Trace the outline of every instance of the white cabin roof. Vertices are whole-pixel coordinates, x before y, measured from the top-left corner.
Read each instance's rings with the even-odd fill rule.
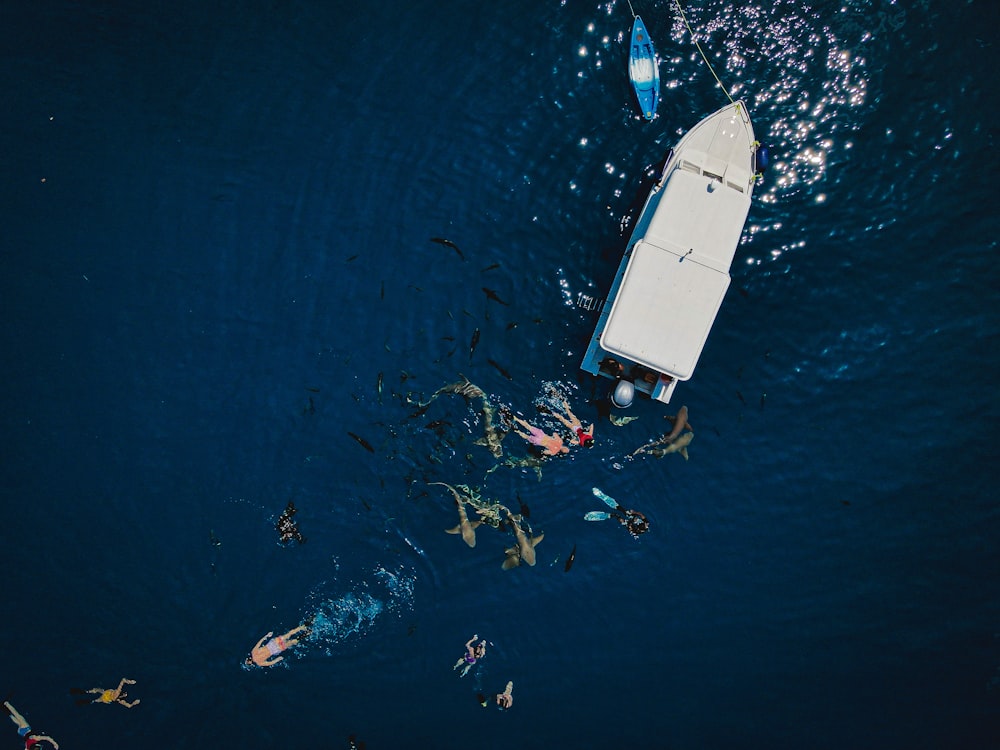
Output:
[[[606,350],[682,380],[691,377],[730,282],[729,271],[750,207],[750,194],[714,177],[688,170],[681,161],[672,171],[663,187],[652,219],[644,236],[634,247],[601,337],[601,346]]]

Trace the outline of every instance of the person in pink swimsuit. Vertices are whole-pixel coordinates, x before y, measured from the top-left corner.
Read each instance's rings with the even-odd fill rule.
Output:
[[[251,656],[245,662],[249,667],[252,663],[262,667],[270,667],[282,660],[281,652],[298,644],[300,640],[292,637],[296,634],[308,630],[307,625],[301,625],[280,636],[272,638],[274,632],[269,632],[259,640],[251,652]]]
[[[531,444],[539,447],[548,455],[558,455],[569,452],[569,448],[565,445],[561,436],[557,434],[550,435],[543,430],[530,424],[516,415],[512,415],[515,422],[525,428],[526,432],[514,427],[513,431]]]

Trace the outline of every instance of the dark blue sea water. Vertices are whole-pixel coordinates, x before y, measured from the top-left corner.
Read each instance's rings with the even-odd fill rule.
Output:
[[[477,410],[445,395],[416,420],[410,404],[465,374],[499,403],[532,417],[547,382],[560,384],[583,419],[597,419],[604,390],[577,369],[595,320],[576,298],[604,296],[653,168],[682,133],[725,102],[671,2],[635,0],[660,52],[663,97],[654,123],[639,120],[624,71],[629,5],[619,2],[57,2],[7,2],[0,12],[0,89],[3,93],[0,271],[4,376],[0,470],[5,655],[0,689],[34,726],[67,748],[347,748],[349,734],[374,748],[990,748],[1000,746],[1000,450],[997,167],[998,10],[990,0],[693,1],[684,9],[722,82],[745,101],[775,164],[757,190],[729,293],[695,375],[667,405],[638,402],[626,427],[598,421],[596,447],[533,469],[494,467]],[[520,497],[542,539],[535,568],[500,569],[511,536],[483,526],[474,550],[442,531],[457,521],[448,493],[430,481],[469,485],[516,508]],[[315,637],[273,670],[245,670],[241,660],[265,631],[282,631],[316,615]],[[684,403],[696,433],[689,458],[624,460]],[[595,486],[651,519],[651,531],[635,540],[614,522],[584,522]],[[69,688],[114,687],[126,675],[139,707],[76,706]],[[462,680],[450,669],[473,632],[492,644],[477,670]],[[290,499],[306,544],[280,547],[273,524]],[[480,708],[475,693],[500,691],[514,680],[513,709]],[[524,456],[524,443],[509,434],[504,458]],[[5,747],[19,747],[13,725],[0,729]]]

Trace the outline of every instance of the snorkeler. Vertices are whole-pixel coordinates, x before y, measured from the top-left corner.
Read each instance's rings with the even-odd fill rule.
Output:
[[[127,708],[131,708],[140,703],[140,699],[130,702],[125,700],[127,696],[123,688],[125,684],[133,685],[137,681],[122,677],[117,689],[107,690],[100,688],[93,688],[85,691],[80,689],[71,689],[70,692],[74,694],[96,694],[99,696],[93,700],[81,699],[78,703],[82,705],[86,703],[101,703],[106,704],[117,703]]]
[[[458,669],[461,665],[465,665],[461,672],[460,676],[463,678],[477,661],[485,656],[486,652],[486,641],[482,640],[479,644],[473,647],[473,642],[478,639],[478,635],[473,635],[471,639],[465,644],[466,652],[456,663],[452,670]]]
[[[513,685],[513,681],[508,681],[506,686],[504,692],[496,695],[496,704],[502,709],[507,709],[511,708],[513,701],[512,695]]]
[[[576,442],[581,447],[593,447],[594,442],[594,424],[592,423],[588,429],[585,429],[581,421],[571,410],[567,400],[561,399],[562,407],[565,412],[565,416],[557,411],[550,412],[555,417],[574,433]]]
[[[611,512],[603,511],[590,511],[583,516],[586,521],[596,521],[607,520],[612,518],[619,521],[629,532],[635,538],[649,530],[649,521],[642,512],[624,508],[614,499],[595,486],[592,490],[593,494],[611,508]]]
[[[33,732],[29,724],[24,718],[8,701],[4,701],[3,705],[11,720],[18,728],[18,733],[24,740],[24,746],[26,750],[30,748],[39,747],[42,742],[48,742],[57,750],[59,747],[58,743],[52,738],[48,736],[37,732]]]
[[[297,511],[293,501],[289,501],[285,509],[277,521],[276,526],[280,536],[280,542],[283,543],[295,540],[300,544],[306,542],[305,538],[300,532],[295,521],[291,519]]]
[[[543,450],[545,454],[554,456],[569,452],[569,448],[565,446],[562,437],[557,434],[549,435],[543,430],[530,424],[516,415],[512,415],[515,422],[526,428],[529,432],[523,432],[514,426],[513,431],[532,445],[537,446]]]
[[[248,667],[252,664],[263,667],[270,667],[284,659],[279,654],[285,650],[299,644],[301,640],[291,637],[298,633],[303,632],[308,633],[307,625],[301,625],[280,636],[272,639],[273,631],[269,632],[259,640],[251,652],[251,656],[244,662]],[[265,645],[265,639],[270,639]]]

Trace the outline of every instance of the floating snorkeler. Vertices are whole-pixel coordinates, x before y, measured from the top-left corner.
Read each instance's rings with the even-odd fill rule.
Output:
[[[8,701],[4,701],[3,706],[12,722],[17,726],[18,735],[24,740],[25,748],[41,747],[41,742],[48,742],[57,750],[60,746],[54,739],[47,735],[32,730],[29,724],[26,720]]]
[[[512,419],[519,425],[525,428],[525,432],[514,426],[513,431],[533,446],[537,447],[543,455],[556,456],[564,453],[568,453],[570,449],[565,445],[561,436],[557,433],[549,434],[540,428],[533,425],[514,414]]]
[[[88,690],[83,690],[74,688],[69,691],[74,694],[96,694],[99,696],[93,700],[87,699],[81,699],[77,701],[78,705],[83,705],[89,703],[95,703],[108,704],[117,703],[127,708],[131,708],[140,703],[140,698],[130,702],[126,700],[127,695],[124,690],[124,684],[134,685],[137,681],[123,677],[120,682],[117,688],[111,689],[93,688]]]
[[[595,486],[592,490],[594,495],[600,499],[608,506],[613,509],[611,513],[604,511],[591,511],[585,514],[584,519],[588,521],[599,521],[613,518],[625,526],[634,539],[649,530],[649,523],[645,516],[640,512],[623,508],[617,501],[607,495]]]
[[[486,640],[482,640],[479,644],[473,646],[474,641],[478,640],[478,635],[474,634],[470,640],[465,644],[466,652],[456,663],[453,670],[463,667],[460,676],[463,678],[477,661],[485,656],[486,652]]]
[[[513,703],[512,690],[513,692],[513,681],[508,681],[505,688],[504,692],[496,695],[496,703],[500,708],[505,710],[511,708]]]
[[[585,428],[579,418],[572,412],[568,402],[565,398],[560,398],[562,410],[565,412],[565,415],[557,411],[552,411],[551,414],[575,434],[575,443],[581,447],[593,447],[594,443],[594,423],[590,424],[589,428]]]
[[[292,500],[288,504],[276,523],[276,528],[279,533],[281,543],[296,541],[300,544],[304,543],[306,540],[299,530],[297,524],[292,518],[297,511]]]
[[[285,659],[280,653],[299,644],[301,640],[292,637],[299,633],[309,634],[308,626],[304,624],[296,627],[281,636],[272,639],[273,631],[269,632],[258,641],[251,651],[251,656],[244,661],[247,666],[256,665],[262,667],[270,667]],[[265,639],[270,639],[265,643]]]

